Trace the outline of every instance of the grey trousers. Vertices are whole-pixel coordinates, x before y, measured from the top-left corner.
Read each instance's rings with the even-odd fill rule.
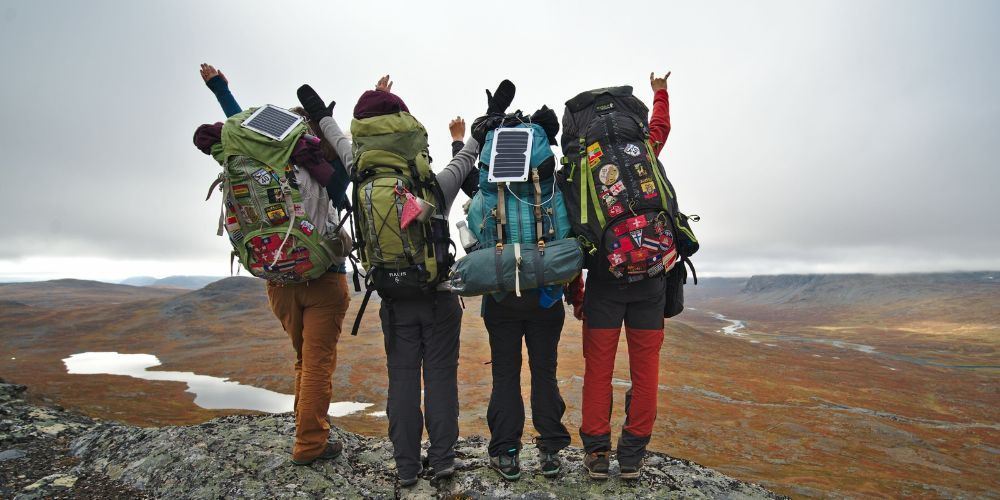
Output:
[[[428,458],[431,467],[437,470],[452,467],[455,457],[454,446],[458,437],[458,402],[457,373],[462,312],[458,297],[448,292],[438,292],[425,298],[413,299],[383,300],[380,315],[385,342],[389,383],[387,409],[389,436],[394,448],[394,457],[399,478],[413,478],[421,470],[420,445],[425,422],[430,442]],[[423,401],[426,415],[421,412],[421,374],[423,381]]]

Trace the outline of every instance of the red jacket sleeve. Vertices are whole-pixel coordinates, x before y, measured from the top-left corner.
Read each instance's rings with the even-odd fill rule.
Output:
[[[665,89],[655,91],[654,98],[652,116],[649,124],[650,132],[650,136],[655,154],[659,155],[664,146],[670,131],[669,102],[668,93]]]

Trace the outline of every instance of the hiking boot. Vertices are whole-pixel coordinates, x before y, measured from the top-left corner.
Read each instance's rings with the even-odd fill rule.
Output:
[[[609,460],[607,451],[600,451],[587,454],[584,458],[584,466],[587,471],[590,478],[595,479],[604,480],[608,479]]]
[[[325,449],[317,456],[311,459],[305,460],[299,460],[292,458],[291,460],[293,464],[302,466],[311,464],[317,460],[331,460],[335,459],[341,455],[343,451],[343,445],[338,440],[333,442],[327,442]]]
[[[517,448],[512,448],[505,453],[495,457],[490,456],[490,467],[497,471],[503,478],[509,481],[514,481],[520,479],[520,474],[519,459],[518,455],[519,451]]]
[[[400,477],[398,479],[400,488],[401,487],[407,488],[416,485],[419,479],[420,475],[425,470],[422,466],[414,476],[406,478]]]
[[[455,472],[455,466],[450,466],[439,470],[435,470],[433,476],[433,480],[437,481],[447,479],[453,476]]]
[[[643,460],[641,459],[636,463],[625,463],[619,462],[620,470],[620,476],[622,479],[633,480],[639,478],[641,469],[643,465]]]
[[[539,448],[539,459],[542,475],[546,477],[554,477],[558,475],[561,470],[561,461],[558,455],[558,452],[548,452]]]

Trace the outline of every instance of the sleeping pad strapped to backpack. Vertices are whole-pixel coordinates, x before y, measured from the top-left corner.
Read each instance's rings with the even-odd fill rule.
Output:
[[[574,231],[588,249],[587,268],[604,281],[634,282],[668,273],[679,259],[685,259],[697,250],[698,243],[687,224],[687,217],[679,212],[674,190],[653,150],[649,137],[646,106],[632,94],[631,86],[622,86],[583,92],[567,102],[563,122],[562,148],[564,156],[559,177]]]
[[[354,164],[353,184],[355,236],[361,262],[365,272],[367,295],[358,316],[359,321],[371,292],[376,290],[383,300],[419,297],[434,292],[454,260],[454,250],[449,234],[443,194],[431,169],[426,129],[406,111],[352,121]],[[415,219],[403,228],[407,203],[413,196],[434,205],[434,212],[425,223]],[[356,334],[358,321],[352,334]]]
[[[342,256],[349,252],[336,237],[340,228],[318,227],[328,221],[313,221],[307,216],[293,167],[287,163],[292,149],[304,132],[306,126],[300,125],[281,141],[276,141],[239,125],[258,108],[251,108],[229,118],[222,128],[221,143],[226,156],[223,162],[223,171],[209,192],[209,197],[217,184],[222,184],[224,214],[219,231],[224,227],[234,248],[233,255],[252,275],[279,284],[302,282],[317,278],[327,271],[336,255]],[[268,165],[256,157],[275,157],[284,157],[280,165]]]
[[[519,112],[506,116],[496,126],[532,130],[528,181],[499,183],[489,181],[491,155],[497,127],[487,132],[480,156],[480,188],[470,203],[467,215],[468,227],[479,242],[475,249],[458,261],[452,271],[451,282],[453,291],[466,296],[494,293],[501,296],[514,291],[519,297],[522,290],[546,288],[545,293],[558,299],[562,284],[567,283],[578,275],[583,263],[583,255],[577,239],[567,237],[571,229],[563,199],[554,177],[555,161],[546,133],[540,125],[529,123]]]

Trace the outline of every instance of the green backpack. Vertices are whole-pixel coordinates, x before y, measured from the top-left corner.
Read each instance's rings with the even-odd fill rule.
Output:
[[[343,255],[343,249],[337,250],[338,241],[325,238],[316,225],[327,221],[311,221],[305,212],[293,167],[287,162],[292,149],[304,131],[304,125],[295,130],[282,141],[275,141],[239,125],[257,108],[252,108],[228,118],[224,125],[222,135],[223,170],[209,192],[209,196],[220,183],[223,196],[223,212],[220,218],[219,236],[225,228],[233,248],[232,257],[238,259],[242,266],[253,275],[280,284],[303,282],[317,278],[326,272],[333,262],[334,255]],[[257,157],[284,160],[274,166],[263,162]]]
[[[406,111],[393,114],[353,120],[351,127],[354,157],[353,192],[353,209],[356,241],[368,291],[366,302],[372,290],[377,291],[383,300],[418,297],[433,292],[445,277],[454,260],[454,245],[450,239],[443,195],[430,165],[426,129]],[[436,207],[427,222],[415,220],[405,228],[401,227],[408,194],[421,199]]]

